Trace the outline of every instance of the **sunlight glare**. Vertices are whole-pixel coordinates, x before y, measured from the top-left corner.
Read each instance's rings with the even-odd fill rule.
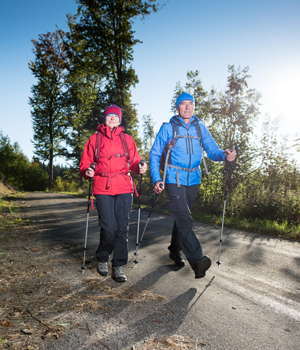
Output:
[[[270,86],[269,90],[266,95],[266,97],[269,101],[268,105],[272,107],[270,111],[273,116],[277,116],[281,114],[286,117],[290,120],[295,120],[299,115],[299,103],[300,73],[300,69],[296,70],[290,71],[283,74],[278,74],[274,80],[270,82]]]

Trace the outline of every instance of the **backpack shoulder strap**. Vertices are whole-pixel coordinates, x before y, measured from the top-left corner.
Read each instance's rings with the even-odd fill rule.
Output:
[[[178,125],[172,121],[169,123],[171,123],[173,134],[171,141],[168,144],[168,148],[173,148],[175,145],[177,141],[179,133],[178,126]]]
[[[197,132],[200,143],[203,149],[202,137],[202,134],[199,122],[198,121],[195,125]]]
[[[101,144],[102,134],[99,130],[96,135],[95,151],[94,156],[94,160],[97,164],[98,162],[100,151]]]
[[[202,135],[201,128],[199,123],[198,121],[195,125],[197,132],[201,147],[204,152],[204,148],[202,140]],[[204,157],[202,157],[205,170],[205,171],[207,175],[209,174],[206,163],[204,155],[202,156]]]
[[[130,164],[130,161],[129,150],[126,138],[124,133],[122,131],[120,134],[120,137],[124,151],[125,152],[126,160],[127,163]]]
[[[102,138],[102,134],[99,130],[96,135],[95,151],[94,156],[94,160],[97,164],[99,158],[101,143]],[[130,163],[129,150],[126,138],[123,132],[121,132],[120,135],[121,142],[123,147],[126,158],[126,162],[129,163]]]

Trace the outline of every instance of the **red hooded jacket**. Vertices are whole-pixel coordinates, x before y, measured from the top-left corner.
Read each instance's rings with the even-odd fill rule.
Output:
[[[138,152],[133,138],[129,134],[124,134],[127,142],[129,154],[129,166],[127,162],[125,153],[119,133],[123,132],[123,127],[119,126],[112,130],[107,126],[101,124],[97,127],[97,131],[102,133],[100,150],[99,154],[98,163],[96,163],[95,156],[96,139],[97,135],[95,133],[90,137],[85,145],[79,166],[80,174],[86,179],[90,178],[85,175],[86,169],[90,167],[91,163],[95,163],[95,173],[93,183],[93,194],[98,194],[113,195],[127,193],[132,193],[134,189],[133,180],[129,171],[133,171],[138,174],[139,170],[138,164],[142,159]]]

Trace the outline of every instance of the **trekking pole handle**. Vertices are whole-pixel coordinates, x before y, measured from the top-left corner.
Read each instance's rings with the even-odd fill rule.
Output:
[[[139,166],[143,167],[146,162],[144,162],[146,161],[142,159],[138,164]]]
[[[156,193],[156,199],[158,195],[162,193],[162,191],[164,188],[164,183],[162,182],[161,181],[158,185],[158,187],[162,190],[158,190],[158,191],[157,193],[155,189],[154,189]]]
[[[228,149],[230,150],[228,151],[233,152],[235,150],[234,146]],[[226,152],[225,152],[226,155],[230,154]],[[227,162],[227,157],[226,160]]]
[[[142,159],[138,164],[138,165],[139,170],[141,166],[142,168],[145,164],[146,163],[145,160]],[[141,178],[142,176],[144,174],[141,174]]]

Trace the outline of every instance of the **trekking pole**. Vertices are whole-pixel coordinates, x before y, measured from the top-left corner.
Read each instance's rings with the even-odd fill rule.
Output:
[[[147,219],[145,226],[140,239],[139,244],[142,242],[145,232],[147,227],[153,210],[156,203],[157,198],[159,194],[157,192],[154,199],[154,201],[151,208],[149,213]],[[162,183],[160,183],[159,187],[161,188],[163,187]]]
[[[139,198],[138,207],[138,213],[137,228],[136,245],[136,251],[134,255],[135,255],[135,258],[133,262],[136,264],[138,263],[137,257],[138,255],[139,235],[140,227],[140,220],[141,202],[142,186],[142,182],[143,176],[141,173],[140,180]],[[140,163],[142,167],[144,164],[144,160],[143,160]]]
[[[85,237],[84,248],[83,261],[81,269],[83,270],[82,272],[86,269],[85,264],[86,256],[87,244],[88,230],[89,212],[90,202],[91,190],[92,186],[93,178],[90,178],[89,181],[89,189],[88,200],[87,209],[86,226]],[[90,166],[93,170],[95,169],[95,165],[94,164],[90,164]]]
[[[223,209],[222,220],[220,236],[219,252],[218,256],[218,260],[216,263],[218,264],[218,268],[219,267],[221,263],[220,260],[221,253],[221,249],[223,238],[224,221],[225,215],[226,204],[227,196],[229,185],[230,177],[229,170],[229,166],[228,161],[225,162],[226,174],[225,191]],[[233,151],[233,149],[230,149],[230,151]]]
[[[202,157],[205,170],[206,174],[209,175],[209,173],[207,167],[205,158],[204,153]]]
[[[163,181],[162,180],[163,184],[161,182],[159,185],[160,188],[163,188],[163,185],[165,185],[166,175],[167,171],[168,161],[170,154],[172,146],[171,144],[170,144],[167,151],[166,156],[164,168]],[[145,233],[146,229],[148,225],[149,220],[153,210],[156,203],[157,197],[158,197],[158,193],[156,193],[154,201],[148,216],[143,232],[141,237],[140,242],[141,243]]]

